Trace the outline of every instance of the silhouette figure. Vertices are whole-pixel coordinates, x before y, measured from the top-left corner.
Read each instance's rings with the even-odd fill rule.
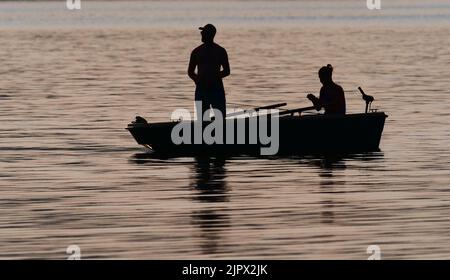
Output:
[[[202,116],[208,109],[212,108],[220,111],[224,117],[226,113],[226,108],[225,93],[222,78],[227,77],[230,73],[230,69],[227,52],[224,48],[214,42],[214,38],[216,33],[216,29],[212,24],[208,24],[203,27],[200,27],[203,44],[194,49],[191,54],[188,70],[188,75],[196,83],[195,98],[196,101],[202,101],[202,108],[197,108],[197,114],[202,113]],[[197,72],[194,71],[197,67]]]
[[[197,208],[191,213],[192,220],[192,224],[198,227],[201,239],[200,246],[204,254],[209,254],[220,253],[223,249],[224,242],[223,237],[224,233],[228,232],[228,227],[230,227],[230,218],[225,209],[226,204],[222,205],[223,209],[218,209],[218,203],[225,203],[229,201],[229,190],[226,180],[227,177],[225,168],[226,158],[219,157],[213,158],[207,157],[195,157],[195,162],[193,170],[193,179],[190,185],[195,192],[192,197],[194,200],[205,204]]]
[[[346,114],[346,107],[345,96],[343,88],[332,80],[333,67],[329,64],[321,68],[318,73],[321,82],[323,86],[320,91],[320,96],[318,98],[312,94],[308,94],[307,97],[314,105],[318,112],[321,108],[325,108],[325,114]]]

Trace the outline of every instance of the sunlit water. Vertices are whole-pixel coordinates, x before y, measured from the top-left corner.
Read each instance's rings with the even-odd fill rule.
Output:
[[[73,244],[80,246],[83,258],[189,258],[366,259],[368,245],[380,245],[382,258],[450,258],[450,35],[450,3],[446,1],[383,1],[381,11],[368,11],[364,1],[257,2],[82,2],[82,11],[67,11],[64,1],[42,3],[0,2],[0,258],[67,258],[66,247]],[[219,159],[174,158],[158,159],[145,154],[124,128],[138,113],[153,121],[167,121],[174,108],[192,108],[194,84],[185,76],[190,51],[199,44],[198,26],[213,21],[218,27],[217,41],[228,49],[233,74],[225,80],[228,101],[254,105],[288,102],[290,108],[310,106],[305,97],[307,93],[317,93],[320,87],[316,70],[328,62],[335,66],[335,80],[345,88],[349,112],[362,112],[364,104],[355,90],[359,85],[376,98],[374,106],[388,114],[380,152],[335,159],[307,157],[258,159],[242,157]]]

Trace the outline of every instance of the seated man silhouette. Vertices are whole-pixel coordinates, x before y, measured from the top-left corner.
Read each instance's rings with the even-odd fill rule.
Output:
[[[325,108],[325,114],[346,114],[346,105],[344,91],[342,87],[334,82],[332,78],[333,67],[329,64],[321,68],[318,73],[321,82],[323,86],[320,91],[320,96],[318,98],[312,94],[308,94],[307,97],[315,106],[317,111],[321,110],[321,108]]]
[[[212,24],[208,24],[203,27],[200,27],[201,33],[201,39],[203,44],[194,49],[191,54],[188,70],[188,75],[196,83],[195,100],[203,102],[201,108],[196,108],[198,114],[203,114],[211,107],[220,111],[225,118],[226,113],[226,106],[225,93],[222,78],[227,77],[230,73],[230,69],[227,52],[224,48],[214,42],[214,38],[216,33],[216,29]],[[197,72],[194,71],[197,67]]]

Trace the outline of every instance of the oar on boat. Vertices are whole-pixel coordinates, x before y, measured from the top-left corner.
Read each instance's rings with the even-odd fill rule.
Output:
[[[287,105],[287,103],[276,103],[278,104],[274,104],[258,107],[252,109],[246,110],[241,111],[232,113],[226,115],[226,117],[231,117],[239,115],[244,114],[251,112],[257,112],[261,110],[266,110],[278,108],[282,107]]]
[[[302,112],[316,109],[316,107],[314,106],[308,106],[310,107],[306,107],[294,109],[284,111],[279,113],[280,116],[285,115],[289,115],[293,116],[296,112],[297,113],[301,114]]]

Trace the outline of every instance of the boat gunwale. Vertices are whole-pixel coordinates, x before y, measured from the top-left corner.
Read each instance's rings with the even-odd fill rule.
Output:
[[[301,120],[322,119],[331,119],[329,120],[348,118],[359,118],[363,116],[373,117],[378,116],[378,117],[382,116],[387,119],[388,115],[384,113],[386,112],[380,111],[381,112],[359,113],[340,115],[313,114],[297,116],[292,116],[290,115],[278,117],[283,120]],[[129,123],[125,129],[128,130],[135,128],[142,128],[152,126],[152,127],[159,126],[166,126],[172,124],[176,124],[181,122],[184,120],[178,120],[174,121],[166,122],[144,123]],[[257,117],[259,116],[255,116],[253,117],[246,117],[242,119],[247,119]],[[196,120],[188,120],[185,122],[193,122]],[[231,120],[230,118],[225,120]],[[232,118],[235,119],[240,119],[238,118]]]

